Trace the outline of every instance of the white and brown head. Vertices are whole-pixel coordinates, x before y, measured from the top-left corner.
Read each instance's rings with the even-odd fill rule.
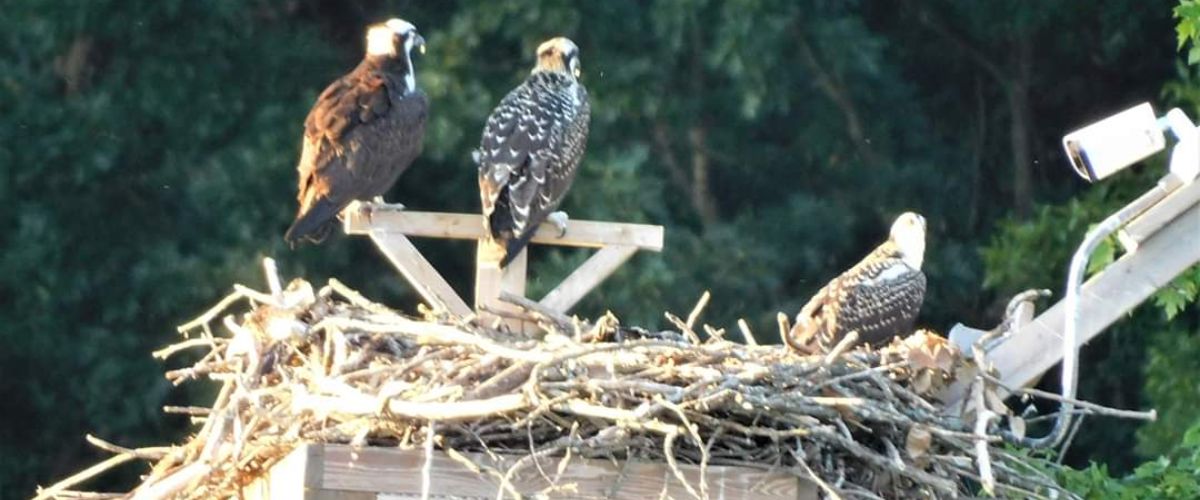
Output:
[[[413,24],[398,18],[392,18],[385,22],[374,24],[369,27],[367,33],[367,55],[393,57],[411,57],[411,51],[416,48],[420,53],[424,53],[425,41]]]
[[[581,73],[579,54],[579,49],[575,43],[564,37],[556,37],[542,43],[537,50],[537,63],[533,71],[534,73],[544,71],[556,72],[570,75],[575,78],[579,77]]]
[[[902,259],[910,266],[916,269],[920,269],[923,262],[923,257],[925,249],[925,241],[926,223],[924,217],[914,212],[906,212],[898,217],[893,224],[890,231],[890,239],[900,251]]]

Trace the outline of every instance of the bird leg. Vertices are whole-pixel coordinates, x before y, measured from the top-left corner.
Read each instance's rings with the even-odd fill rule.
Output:
[[[551,223],[557,227],[559,231],[558,237],[561,238],[566,234],[569,217],[565,211],[556,211],[551,213],[547,217],[547,221]]]
[[[385,203],[383,196],[375,196],[371,202],[374,206],[373,208],[380,210],[397,211],[403,211],[407,207],[400,203]]]

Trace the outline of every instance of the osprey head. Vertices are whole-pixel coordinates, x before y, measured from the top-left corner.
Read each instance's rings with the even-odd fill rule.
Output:
[[[923,262],[923,256],[925,248],[925,237],[926,223],[924,217],[913,212],[906,212],[898,217],[893,224],[890,231],[890,239],[900,251],[902,259],[910,266],[916,269],[920,269]]]
[[[372,25],[367,29],[367,55],[389,57],[411,57],[411,52],[415,47],[422,55],[425,50],[425,41],[413,24],[401,19],[394,18],[385,22]]]
[[[579,55],[579,50],[575,43],[564,37],[556,37],[542,43],[537,50],[537,64],[532,72],[550,71],[568,74],[576,78],[581,74]]]

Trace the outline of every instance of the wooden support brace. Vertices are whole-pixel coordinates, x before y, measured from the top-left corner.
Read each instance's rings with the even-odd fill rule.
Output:
[[[1200,203],[1184,206],[1178,203],[1161,203],[1148,210],[1139,220],[1154,221],[1161,229],[1153,233],[1139,232],[1140,242],[1134,252],[1125,255],[1086,282],[1081,289],[1081,308],[1079,330],[1081,345],[1091,339],[1184,271],[1200,262]],[[1062,356],[1061,347],[1066,314],[1065,301],[1059,301],[987,353],[987,358],[999,372],[1001,380],[1009,387],[1025,387],[1036,382],[1041,375],[1060,361]],[[940,396],[953,407],[964,399],[973,374],[964,374]],[[1183,189],[1200,190],[1200,181]],[[1193,196],[1192,192],[1183,191],[1172,196]]]
[[[420,253],[404,234],[384,231],[371,231],[369,235],[393,265],[400,271],[426,302],[435,307],[440,307],[456,315],[463,316],[471,314],[472,310],[424,257]]]
[[[601,249],[593,255],[543,298],[540,303],[550,309],[564,313],[568,311],[591,290],[614,272],[637,252],[638,248],[633,246],[619,245],[613,245]]]
[[[485,321],[494,321],[499,315],[515,331],[531,326],[510,317],[519,312],[518,307],[499,300],[502,292],[525,297],[528,252],[523,252],[503,270],[497,268],[495,251],[485,231],[483,217],[478,214],[443,213],[395,210],[378,208],[374,210],[353,209],[345,212],[344,229],[346,234],[369,235],[393,264],[429,303],[459,315],[471,314],[472,310],[417,251],[406,236],[474,240],[478,242],[474,301],[476,314]],[[565,313],[639,250],[662,251],[665,231],[662,226],[580,220],[568,220],[564,235],[552,224],[539,225],[530,243],[600,249],[546,296],[541,303],[553,310]],[[367,203],[366,208],[376,208]]]

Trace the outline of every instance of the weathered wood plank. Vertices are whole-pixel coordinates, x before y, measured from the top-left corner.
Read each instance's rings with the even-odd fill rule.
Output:
[[[1200,261],[1200,204],[1196,204],[1144,240],[1135,252],[1127,254],[1081,286],[1080,343],[1084,344],[1184,271]],[[1065,327],[1066,302],[1061,300],[989,352],[987,358],[996,366],[1006,386],[1023,387],[1036,382],[1040,375],[1061,361],[1062,332]],[[965,374],[941,396],[944,401],[954,405],[963,398],[972,376]],[[1171,209],[1160,205],[1147,212],[1150,217],[1157,211]]]
[[[632,246],[615,245],[602,248],[581,265],[539,302],[552,310],[565,313],[581,300],[588,293],[613,273],[637,252],[639,248]]]
[[[347,212],[344,228],[348,234],[369,234],[373,231],[383,231],[421,237],[479,240],[486,237],[481,214],[446,213],[411,211],[377,211],[368,217],[360,211],[352,210]],[[645,250],[662,251],[664,236],[663,226],[581,220],[568,220],[566,234],[560,238],[558,229],[553,224],[545,223],[540,226],[532,239],[532,243],[563,246],[598,248],[608,245],[631,245]]]
[[[319,484],[323,468],[323,445],[303,445],[292,452],[271,468],[270,474],[255,481],[242,490],[242,496],[248,500],[279,500],[290,499],[311,500],[310,494]]]
[[[427,260],[421,254],[404,234],[384,231],[373,231],[368,234],[388,259],[405,277],[410,284],[431,306],[444,308],[454,314],[464,316],[471,314],[472,310]]]
[[[1118,233],[1119,239],[1126,248],[1132,249],[1148,238],[1168,223],[1178,217],[1193,205],[1200,203],[1200,182],[1194,182],[1189,185],[1180,188],[1169,195],[1151,210],[1132,221]]]
[[[425,460],[422,451],[369,447],[356,450],[346,445],[309,445],[323,448],[319,479],[313,488],[343,492],[372,492],[381,494],[380,498],[407,498],[421,493],[421,470]],[[690,496],[663,463],[631,463],[621,466],[599,460],[574,459],[559,480],[559,485],[574,484],[574,489],[551,494],[549,498],[570,498],[593,499],[610,498],[658,498],[666,485],[667,496],[683,499]],[[808,500],[817,498],[816,487],[785,472],[768,472],[739,467],[709,466],[707,473],[710,497],[726,499],[769,499]],[[431,477],[432,498],[495,498],[499,484],[496,479],[473,472],[440,451],[434,455]],[[550,485],[534,467],[515,477],[512,486],[525,496],[545,491]],[[684,464],[680,469],[693,487],[699,488],[699,467]],[[550,458],[543,467],[554,471],[558,462]],[[515,458],[491,466],[502,468],[511,464]],[[484,456],[471,456],[475,460],[487,462]]]

